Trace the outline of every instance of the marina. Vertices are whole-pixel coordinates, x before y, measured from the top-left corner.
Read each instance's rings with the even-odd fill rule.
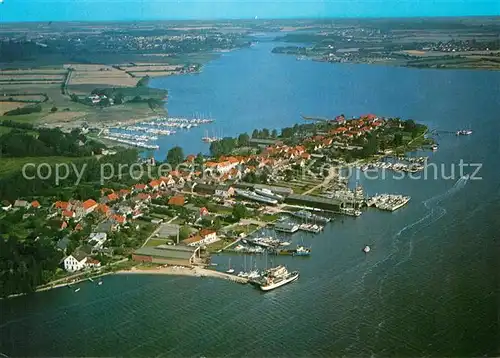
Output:
[[[141,148],[155,150],[161,149],[159,145],[149,142],[157,142],[160,138],[176,134],[180,130],[186,130],[203,125],[213,123],[215,119],[196,118],[192,119],[172,117],[173,118],[161,117],[146,121],[137,122],[132,125],[121,125],[103,129],[99,134],[102,138],[119,143]]]

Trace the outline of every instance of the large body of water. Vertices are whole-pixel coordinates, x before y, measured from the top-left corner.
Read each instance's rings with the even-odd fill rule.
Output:
[[[444,167],[448,176],[454,162],[482,163],[481,180],[461,179],[458,170],[452,179],[360,180],[369,194],[384,192],[407,193],[413,197],[408,206],[392,214],[369,209],[359,218],[336,218],[321,235],[295,234],[292,240],[312,245],[313,252],[310,258],[275,257],[274,261],[302,271],[297,282],[265,294],[253,288],[212,279],[148,276],[107,276],[103,285],[82,284],[80,293],[61,289],[0,302],[0,352],[15,356],[307,356],[478,356],[500,354],[499,299],[500,248],[499,244],[500,182],[499,156],[500,152],[500,72],[418,70],[380,66],[338,65],[298,61],[291,57],[270,54],[272,43],[261,42],[254,47],[226,54],[208,65],[201,74],[154,80],[153,85],[171,90],[169,109],[171,114],[187,116],[196,112],[210,113],[218,120],[212,126],[229,136],[258,127],[280,128],[300,121],[300,113],[328,116],[342,112],[351,115],[369,112],[414,119],[439,129],[471,128],[475,133],[471,137],[439,136],[439,152],[429,153],[431,162]],[[208,149],[199,140],[204,128],[164,139],[162,149],[165,153],[169,145],[180,144],[193,153]],[[223,255],[213,258],[223,270],[227,264],[228,256]],[[244,257],[233,256],[232,264],[239,268]],[[365,256],[360,250],[367,244],[372,245],[372,252]],[[265,265],[264,256],[255,260],[260,268]]]

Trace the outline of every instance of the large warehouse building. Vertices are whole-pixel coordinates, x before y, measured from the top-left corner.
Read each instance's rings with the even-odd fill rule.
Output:
[[[146,262],[159,264],[180,265],[186,266],[198,263],[200,256],[200,247],[190,247],[182,245],[160,245],[155,247],[144,247],[137,250],[132,254],[132,260],[139,262]]]

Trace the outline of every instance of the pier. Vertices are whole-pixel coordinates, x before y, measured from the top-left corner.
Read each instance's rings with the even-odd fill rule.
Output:
[[[133,268],[129,271],[119,271],[118,274],[134,274],[157,275],[175,275],[180,276],[203,277],[207,277],[223,279],[242,284],[247,284],[249,280],[246,278],[226,273],[194,266],[190,267],[178,266],[170,266],[164,267],[158,266],[160,267],[142,268]]]

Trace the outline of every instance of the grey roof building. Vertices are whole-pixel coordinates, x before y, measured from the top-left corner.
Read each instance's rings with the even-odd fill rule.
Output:
[[[195,263],[200,254],[200,247],[190,247],[182,245],[161,245],[154,247],[144,247],[137,250],[132,254],[133,261],[156,263],[160,264],[181,265],[191,265]]]

